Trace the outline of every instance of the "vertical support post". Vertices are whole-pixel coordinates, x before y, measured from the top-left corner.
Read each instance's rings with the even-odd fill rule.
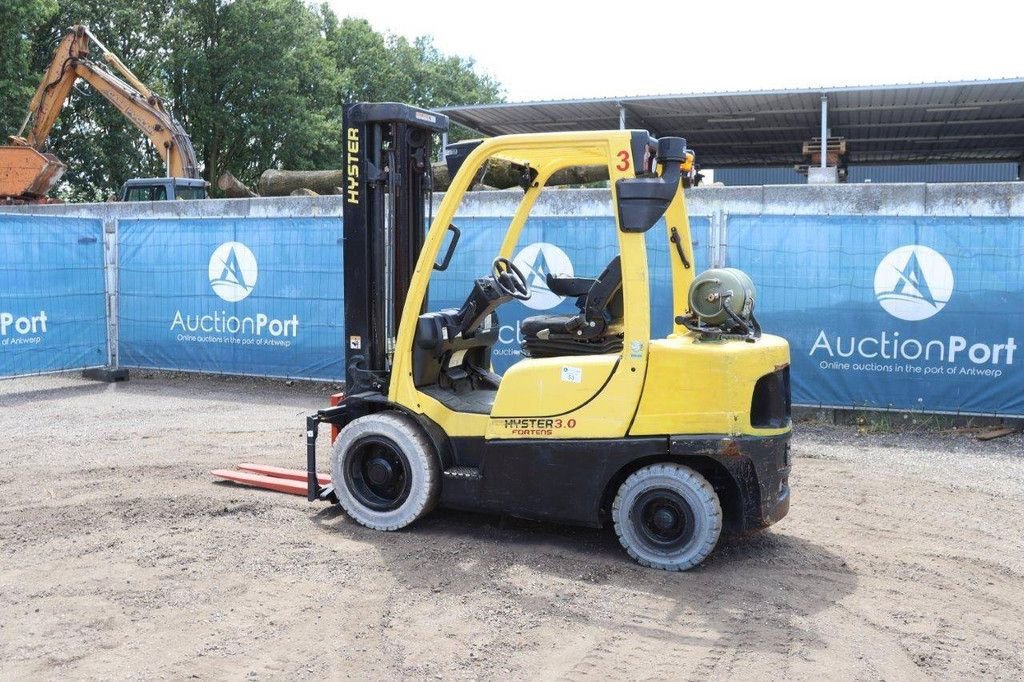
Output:
[[[118,353],[119,337],[119,318],[117,230],[118,224],[116,219],[108,218],[103,221],[104,276],[107,320],[107,339],[108,345],[107,362],[108,368],[116,368],[119,363]]]
[[[626,130],[626,110],[625,106],[619,103],[619,130]]]
[[[727,238],[727,213],[724,209],[719,212],[719,247],[718,260],[716,267],[722,268],[727,267]]]
[[[709,217],[709,230],[706,239],[705,249],[706,253],[706,260],[709,268],[715,267],[715,260],[717,232],[717,212],[712,212]]]
[[[821,116],[820,167],[824,169],[827,165],[827,149],[828,127],[828,96],[822,93],[821,98]]]
[[[320,488],[317,475],[316,452],[316,443],[318,435],[319,420],[316,415],[306,417],[307,468],[307,500],[311,502],[317,500]]]
[[[118,221],[114,218],[105,218],[102,223],[103,236],[102,240],[105,305],[107,340],[107,362],[105,367],[85,369],[82,373],[83,378],[107,382],[126,381],[129,377],[129,370],[119,367],[119,292],[117,239]]]
[[[445,155],[448,144],[448,131],[441,132],[441,141],[438,156],[438,161],[442,162],[445,161]]]
[[[714,209],[710,216],[710,228],[707,237],[708,242],[706,246],[707,249],[708,267],[713,268],[717,267],[717,260],[719,237],[719,213],[718,209]]]
[[[719,206],[715,209],[711,216],[711,232],[709,239],[708,251],[710,267],[715,268],[726,267],[726,259],[727,239],[726,230],[727,216],[725,210]]]

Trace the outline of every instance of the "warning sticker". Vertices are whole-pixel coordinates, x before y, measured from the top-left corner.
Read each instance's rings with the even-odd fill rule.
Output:
[[[561,370],[561,380],[564,382],[580,384],[582,380],[582,367],[563,366]]]

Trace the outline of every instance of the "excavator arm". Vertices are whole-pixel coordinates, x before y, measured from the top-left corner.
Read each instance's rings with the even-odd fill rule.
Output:
[[[39,181],[33,182],[31,192],[4,184],[4,156],[15,157],[17,148],[29,147],[40,152],[76,80],[81,79],[87,82],[150,139],[165,163],[168,177],[201,178],[190,138],[159,97],[145,85],[83,25],[76,25],[62,40],[30,104],[28,114],[18,135],[10,137],[11,147],[0,148],[0,195],[39,194]],[[94,44],[105,63],[122,76],[115,75],[89,59],[90,49]]]

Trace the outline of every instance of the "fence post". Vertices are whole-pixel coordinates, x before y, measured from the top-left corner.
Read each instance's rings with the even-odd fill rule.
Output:
[[[106,293],[108,350],[108,366],[113,368],[118,366],[117,348],[118,338],[117,272],[117,224],[115,219],[106,219],[104,223],[104,265]]]
[[[711,223],[712,228],[711,243],[712,249],[710,255],[711,267],[720,268],[726,266],[727,213],[724,209],[718,208],[713,215]]]
[[[118,221],[114,218],[108,218],[103,221],[103,260],[107,326],[107,367],[90,369],[83,372],[85,378],[108,382],[123,381],[130,377],[127,369],[119,367],[118,347],[119,341],[118,261]]]

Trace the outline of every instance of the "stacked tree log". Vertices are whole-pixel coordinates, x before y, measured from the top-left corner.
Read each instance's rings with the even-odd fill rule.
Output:
[[[224,194],[227,198],[248,198],[257,197],[258,195],[238,179],[231,172],[227,172],[218,177],[217,186]]]
[[[306,171],[276,170],[264,171],[259,180],[256,193],[228,172],[218,178],[217,187],[229,198],[332,195],[341,194],[344,181],[343,170]],[[491,159],[483,172],[473,185],[473,189],[493,189],[502,190],[521,186],[523,175],[522,167],[502,159]],[[608,180],[607,168],[602,166],[586,166],[564,169],[557,172],[547,181],[546,186],[582,185]],[[432,170],[434,191],[441,192],[446,191],[452,181],[446,163],[433,163]]]

